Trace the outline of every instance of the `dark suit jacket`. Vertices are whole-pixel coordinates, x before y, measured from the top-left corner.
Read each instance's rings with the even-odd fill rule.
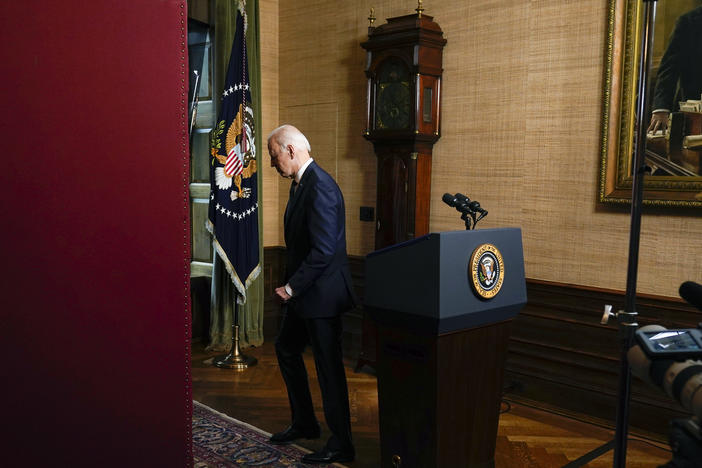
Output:
[[[339,188],[334,179],[313,161],[305,171],[295,193],[291,193],[285,215],[285,239],[287,250],[286,282],[290,284],[294,294],[289,304],[299,315],[305,318],[333,317],[354,306],[355,298],[353,294],[346,250],[345,225],[345,209],[343,197]]]
[[[674,112],[678,110],[678,100],[699,99],[702,92],[702,7],[697,7],[679,17],[673,32],[668,46],[660,63],[652,106],[652,110],[664,108]],[[680,84],[681,95],[675,96],[678,80]]]

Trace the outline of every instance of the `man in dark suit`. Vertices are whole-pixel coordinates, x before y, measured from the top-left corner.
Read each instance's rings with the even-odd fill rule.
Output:
[[[272,166],[284,177],[293,179],[288,203],[284,217],[284,229],[287,252],[286,284],[275,289],[275,295],[284,305],[285,312],[280,332],[275,344],[280,369],[287,387],[293,421],[287,430],[271,435],[271,443],[284,444],[300,438],[318,438],[321,431],[315,416],[302,352],[308,343],[312,346],[322,396],[325,419],[332,434],[324,447],[318,452],[305,455],[301,461],[308,463],[332,463],[338,461],[352,461],[355,455],[351,434],[347,383],[343,364],[341,314],[355,305],[346,251],[344,199],[334,179],[314,162],[310,155],[309,143],[303,134],[293,126],[283,125],[272,132],[268,139],[268,149]]]
[[[671,112],[677,110],[678,106],[677,101],[692,99],[696,100],[701,98],[702,88],[702,5],[680,16],[677,21],[668,45],[662,59],[658,70],[652,106],[652,116],[648,131],[665,130],[668,125],[668,117]]]

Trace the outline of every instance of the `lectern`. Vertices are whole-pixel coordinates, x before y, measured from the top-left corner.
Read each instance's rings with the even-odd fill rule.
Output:
[[[511,321],[526,302],[521,230],[514,228],[433,233],[371,253],[366,258],[366,285],[364,305],[378,328],[377,365],[381,453],[381,468],[493,467],[504,368]]]

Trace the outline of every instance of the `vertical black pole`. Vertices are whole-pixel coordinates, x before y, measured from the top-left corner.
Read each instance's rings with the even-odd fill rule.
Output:
[[[632,166],[632,175],[633,183],[632,192],[629,255],[625,304],[625,311],[618,313],[619,333],[621,344],[620,367],[614,455],[613,464],[614,468],[625,468],[626,458],[631,378],[627,354],[632,342],[636,326],[636,290],[643,195],[643,178],[648,169],[645,165],[645,157],[647,125],[645,125],[650,92],[647,85],[651,67],[651,49],[653,41],[653,26],[655,22],[656,0],[642,0],[645,7],[640,49],[638,73],[634,158]]]
[[[643,178],[647,170],[644,159],[646,147],[647,122],[645,114],[648,106],[650,91],[647,86],[651,65],[651,49],[653,41],[653,27],[655,20],[656,0],[642,0],[645,5],[644,22],[641,42],[641,53],[638,74],[636,117],[636,131],[634,149],[634,159],[632,167],[632,176],[633,182],[632,193],[629,259],[627,275],[626,302],[626,311],[634,311],[636,306],[636,289],[640,233],[643,196]]]

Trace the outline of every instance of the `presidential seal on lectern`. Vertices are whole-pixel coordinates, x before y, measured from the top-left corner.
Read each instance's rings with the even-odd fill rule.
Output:
[[[504,263],[503,258],[499,250],[492,244],[486,243],[477,247],[473,252],[470,259],[468,276],[471,278],[471,282],[474,290],[478,296],[484,299],[491,299],[498,294],[502,286],[504,278]]]

